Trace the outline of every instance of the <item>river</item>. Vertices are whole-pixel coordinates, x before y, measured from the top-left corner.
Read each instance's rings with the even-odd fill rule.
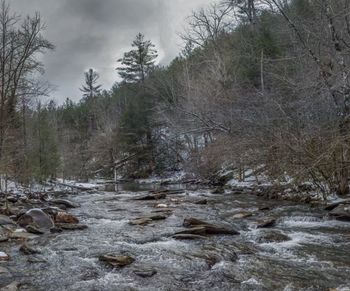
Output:
[[[155,201],[136,201],[131,199],[136,195],[144,193],[126,188],[119,193],[97,191],[93,193],[84,192],[64,197],[82,205],[71,212],[83,223],[88,225],[88,229],[41,236],[29,243],[42,251],[39,255],[27,256],[18,252],[18,244],[6,243],[3,248],[12,258],[6,265],[12,275],[11,279],[21,283],[21,290],[221,290],[305,290],[326,291],[336,288],[340,290],[349,290],[350,284],[350,223],[330,219],[321,207],[313,207],[309,205],[299,205],[291,202],[269,201],[250,194],[211,194],[208,189],[188,190],[183,194],[169,195],[165,200]],[[192,240],[175,240],[170,236],[175,232],[183,229],[182,222],[187,217],[192,217],[234,228],[240,231],[240,235],[213,235],[206,239]],[[156,210],[156,203],[166,204],[173,212],[167,219],[153,222],[145,226],[130,225],[128,220],[147,215]],[[125,254],[135,258],[135,262],[123,268],[114,269],[99,261],[98,257],[103,254]],[[267,216],[277,218],[276,226],[267,229],[256,228],[256,221]],[[135,270],[157,272],[153,276],[145,278],[135,274]],[[250,211],[254,215],[244,218],[236,218],[235,214],[243,211]],[[206,198],[208,202],[204,205],[198,205],[191,202],[200,198]],[[0,279],[9,280],[0,274]]]

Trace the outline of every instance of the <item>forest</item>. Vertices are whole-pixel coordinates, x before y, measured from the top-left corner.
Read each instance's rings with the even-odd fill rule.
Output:
[[[174,59],[164,62],[164,40],[149,38],[147,26],[156,23],[156,34],[167,34],[170,43],[173,20],[182,16],[189,2],[180,0],[158,0],[88,0],[0,0],[0,291],[132,290],[315,291],[350,291],[350,187],[350,0],[217,0],[191,12],[178,35],[181,44]],[[73,58],[84,62],[78,96],[64,96],[64,88],[55,87],[46,76],[47,55],[62,52],[48,36],[45,18],[75,26],[77,47],[101,55],[104,47],[113,43],[92,34],[97,27],[107,29],[118,22],[121,39],[129,39],[134,24],[138,31],[129,45],[117,44],[113,65],[114,83],[109,89],[104,84],[104,65],[95,68],[92,58],[80,58],[80,50],[70,56],[72,64],[59,57],[55,74],[65,82],[72,82]],[[46,11],[47,17],[39,11],[28,16],[17,14],[14,8],[29,8],[29,3]],[[59,30],[55,40],[69,38],[69,32]],[[116,13],[111,22],[100,21],[112,11]],[[74,8],[83,15],[84,21],[74,13]],[[76,50],[68,39],[64,44]],[[170,6],[179,11],[171,15]]]
[[[58,106],[55,101],[43,102],[38,97],[49,94],[47,85],[38,81],[37,76],[44,68],[38,56],[54,48],[53,44],[43,37],[43,28],[39,15],[22,19],[13,18],[8,6],[3,1],[1,13],[1,52],[0,161],[2,175],[26,184],[59,177],[67,179],[85,180],[96,177],[112,177],[117,167],[118,176],[126,178],[144,178],[182,170],[194,177],[211,181],[221,170],[231,170],[240,180],[244,180],[244,172],[249,169],[257,176],[263,176],[274,183],[288,182],[297,186],[308,182],[324,193],[348,194],[349,158],[348,138],[349,102],[349,66],[350,26],[348,1],[273,1],[246,1],[232,0],[209,5],[189,16],[187,25],[181,36],[185,44],[180,54],[167,66],[157,65],[157,47],[141,33],[136,36],[130,48],[115,64],[119,79],[111,89],[101,89],[98,72],[91,69],[84,73],[86,81],[81,87],[82,98],[78,103],[68,99]]]

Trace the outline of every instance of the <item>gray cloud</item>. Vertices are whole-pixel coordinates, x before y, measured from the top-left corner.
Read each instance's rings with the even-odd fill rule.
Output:
[[[91,67],[97,70],[100,74],[100,80],[105,89],[109,89],[118,78],[115,68],[117,65],[116,60],[122,56],[123,52],[128,50],[133,39],[138,32],[142,32],[157,45],[160,55],[160,63],[167,63],[178,54],[180,41],[177,35],[184,24],[184,20],[193,10],[210,3],[211,0],[95,0],[9,0],[12,10],[24,15],[39,11],[46,24],[47,28],[45,35],[56,47],[55,51],[46,54],[43,58],[46,68],[46,77],[57,89],[51,96],[60,102],[67,97],[77,100],[82,96],[79,89],[83,81],[83,72]]]

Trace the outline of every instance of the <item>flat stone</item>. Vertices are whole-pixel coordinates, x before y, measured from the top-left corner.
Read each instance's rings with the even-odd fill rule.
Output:
[[[251,212],[242,212],[238,213],[232,216],[232,218],[237,219],[241,219],[249,217],[250,217],[254,214]]]
[[[58,223],[69,223],[74,224],[79,223],[79,219],[73,215],[65,212],[58,212],[55,217],[55,222]]]
[[[9,236],[9,238],[14,239],[34,239],[38,237],[39,236],[31,233],[26,232],[28,231],[22,230],[20,231],[16,230],[16,231],[11,233]]]
[[[0,261],[8,261],[10,259],[9,255],[1,251],[0,252]]]
[[[155,275],[156,273],[157,275],[157,271],[153,269],[136,269],[138,270],[133,270],[133,273],[137,275],[138,276],[145,278],[147,277],[151,277]]]
[[[17,282],[12,282],[12,283],[0,289],[0,291],[15,291],[19,290],[19,285],[21,285]]]
[[[9,218],[10,217],[4,215],[0,215],[0,225],[15,225],[15,222]]]
[[[273,227],[276,223],[276,219],[274,218],[264,218],[264,219],[257,221],[257,228],[266,228]]]
[[[105,262],[114,267],[123,267],[132,264],[135,260],[135,259],[129,256],[123,255],[117,255],[119,256],[111,255],[103,255],[99,257],[99,260]]]
[[[233,229],[213,224],[194,218],[186,218],[185,220],[184,218],[183,226],[186,227],[191,227],[195,226],[197,227],[204,228],[206,234],[227,234],[234,235],[239,234],[239,232]],[[192,233],[195,234],[204,234],[202,233]]]
[[[141,218],[139,219],[131,220],[130,219],[129,224],[134,225],[145,225],[153,221],[151,220],[153,219],[147,218]]]
[[[174,239],[183,240],[190,240],[201,239],[205,239],[206,237],[201,235],[193,234],[189,234],[181,233],[183,234],[179,233],[181,234],[176,234],[172,236]]]

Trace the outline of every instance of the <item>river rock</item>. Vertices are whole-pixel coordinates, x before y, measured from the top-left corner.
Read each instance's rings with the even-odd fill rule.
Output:
[[[266,228],[273,227],[276,223],[276,219],[274,218],[264,218],[264,219],[257,221],[257,228]]]
[[[8,254],[4,253],[5,252],[0,251],[0,261],[8,261],[10,259]]]
[[[189,233],[185,234],[187,233],[180,233],[173,235],[172,238],[180,240],[190,240],[201,239],[205,239],[206,237],[201,235]],[[205,228],[203,233],[205,234]]]
[[[244,211],[243,212],[237,213],[232,216],[232,218],[237,219],[241,219],[249,217],[250,217],[254,214],[252,212]]]
[[[199,205],[205,205],[209,202],[208,201],[207,199],[202,199],[195,201],[192,203]]]
[[[38,237],[37,235],[30,233],[29,233],[24,229],[16,229],[14,232],[10,233],[9,238],[14,239],[34,239]]]
[[[129,223],[131,225],[145,225],[153,221],[151,220],[153,219],[147,218],[138,218],[140,219],[130,220]]]
[[[350,221],[350,205],[348,205],[340,204],[329,213],[330,216],[336,218],[337,220],[346,221]]]
[[[28,231],[27,232],[34,234],[38,234],[38,235],[46,233],[42,230],[40,229],[36,226],[37,225],[31,224],[28,225],[24,228]]]
[[[240,233],[234,229],[230,229],[226,227],[220,226],[203,221],[200,220],[195,218],[186,218],[185,220],[184,218],[183,226],[186,227],[195,227],[191,229],[196,231],[196,233],[190,232],[193,234],[203,234],[200,230],[200,228],[204,228],[204,233],[205,234],[226,234],[235,235]]]
[[[58,223],[68,223],[75,224],[79,223],[79,222],[78,218],[71,214],[64,212],[58,212],[55,217],[55,222]]]
[[[12,283],[6,286],[1,288],[0,291],[16,291],[20,289],[18,288],[20,284],[17,282],[12,282]]]
[[[8,217],[4,215],[0,215],[0,226],[3,225],[15,225],[14,221],[12,220]]]
[[[43,210],[39,209],[32,209],[23,214],[18,220],[18,224],[22,227],[26,228],[25,227],[29,225],[33,225],[41,231],[45,232],[50,230],[54,225],[53,221],[52,220],[49,215],[46,214]]]
[[[41,252],[37,250],[36,250],[31,247],[25,242],[26,243],[23,243],[19,249],[19,251],[25,254],[26,255],[38,254]]]
[[[157,271],[153,269],[136,269],[132,271],[134,272],[133,273],[137,275],[138,276],[145,278],[147,277],[151,277],[155,275],[156,273],[157,275]]]
[[[124,255],[117,256],[113,255],[103,255],[99,257],[99,260],[107,263],[113,266],[114,267],[123,267],[131,264],[136,260],[130,256]]]
[[[81,206],[77,203],[75,203],[71,201],[63,199],[56,199],[48,201],[53,204],[59,205],[63,205],[68,208],[77,208]]]
[[[145,200],[157,200],[164,199],[166,198],[166,194],[164,193],[158,193],[160,194],[155,193],[155,194],[152,193],[150,194],[139,196],[133,199],[136,200],[142,201]]]
[[[166,208],[169,206],[166,204],[158,204],[154,207],[157,208]]]
[[[59,228],[66,230],[83,230],[88,228],[88,226],[83,224],[67,223],[56,223],[56,227]]]

